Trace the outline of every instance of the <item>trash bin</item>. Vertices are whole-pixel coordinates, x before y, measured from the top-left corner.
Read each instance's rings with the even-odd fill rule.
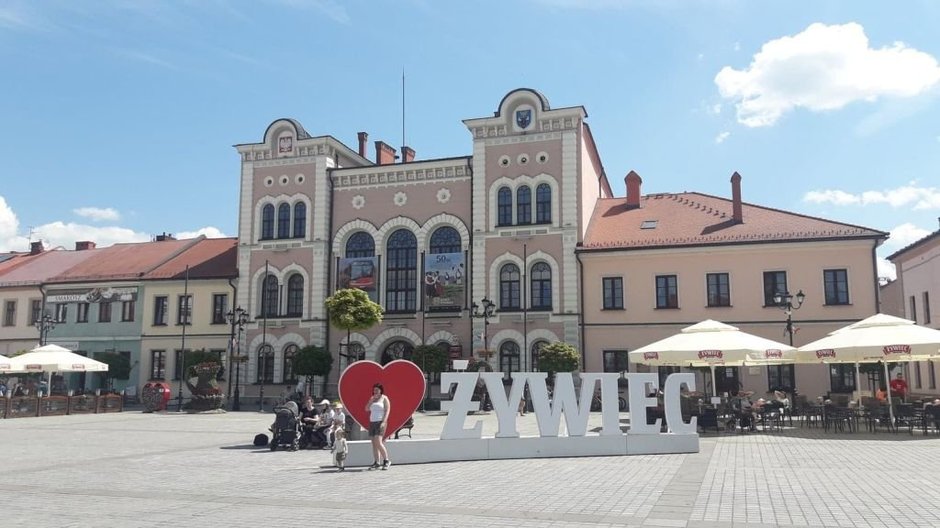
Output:
[[[171,388],[167,383],[160,381],[150,381],[144,385],[140,395],[146,412],[165,411],[171,398]]]

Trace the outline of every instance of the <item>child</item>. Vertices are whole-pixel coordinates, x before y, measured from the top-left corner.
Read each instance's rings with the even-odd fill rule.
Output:
[[[343,428],[338,428],[335,432],[335,438],[332,451],[333,452],[335,464],[339,471],[344,471],[345,467],[345,461],[348,450],[347,444],[345,436],[345,432]]]

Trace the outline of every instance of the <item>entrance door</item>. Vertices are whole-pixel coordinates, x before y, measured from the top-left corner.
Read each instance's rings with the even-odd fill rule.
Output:
[[[715,368],[715,372],[717,385],[717,390],[719,394],[736,392],[740,390],[741,386],[739,378],[739,372],[737,367],[726,367],[720,366]]]

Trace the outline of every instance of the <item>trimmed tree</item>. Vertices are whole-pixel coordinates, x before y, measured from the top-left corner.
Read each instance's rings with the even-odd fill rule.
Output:
[[[543,346],[540,351],[538,364],[539,370],[549,373],[548,379],[553,383],[555,373],[560,372],[571,372],[577,370],[580,365],[580,355],[575,347],[569,344],[562,342],[556,342],[551,344]]]
[[[365,291],[355,288],[348,288],[338,290],[324,301],[329,313],[329,319],[332,325],[347,332],[347,355],[352,330],[366,330],[381,322],[383,317],[383,311],[381,306],[371,300]]]
[[[131,364],[129,358],[117,352],[104,352],[95,354],[95,359],[108,365],[109,371],[101,373],[108,391],[113,390],[113,380],[118,379],[126,380],[130,378]]]
[[[323,376],[323,395],[325,395],[326,389],[326,380],[332,368],[333,358],[329,351],[322,347],[316,346],[307,346],[300,349],[294,359],[293,369],[295,374],[300,375],[305,377],[305,385],[312,388],[313,376]]]

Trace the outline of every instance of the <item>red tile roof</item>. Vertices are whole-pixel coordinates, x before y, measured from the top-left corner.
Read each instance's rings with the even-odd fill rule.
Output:
[[[694,192],[673,194],[657,194],[641,197],[639,209],[627,207],[626,198],[601,199],[596,205],[583,242],[583,249],[589,250],[737,244],[746,243],[802,241],[826,239],[863,238],[887,238],[887,233],[871,229],[751,204],[743,203],[743,223],[735,224],[732,219],[732,200]],[[644,221],[656,221],[655,228],[641,229]]]
[[[237,277],[237,238],[221,238],[219,239],[204,239],[195,244],[146,274],[143,279],[183,279],[186,275],[186,266],[189,266],[189,278],[194,279],[225,278],[232,278]]]
[[[48,282],[77,282],[107,280],[137,280],[205,238],[199,237],[194,239],[168,240],[152,242],[115,244],[106,248],[73,252],[79,254],[89,252],[94,254],[94,258],[88,259],[50,278]]]
[[[0,264],[0,286],[34,285],[39,284],[93,257],[97,253],[104,250],[94,250],[80,251],[58,250],[50,250],[34,255],[24,253]]]

